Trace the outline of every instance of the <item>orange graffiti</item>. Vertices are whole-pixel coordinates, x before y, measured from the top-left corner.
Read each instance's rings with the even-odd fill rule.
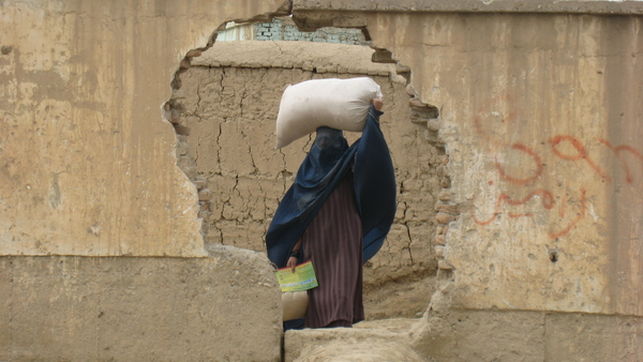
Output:
[[[529,217],[533,216],[533,213],[529,212],[530,213],[511,213],[513,212],[508,213],[508,215],[511,219],[512,218]]]
[[[636,157],[641,161],[641,165],[643,168],[643,155],[631,146],[625,145],[614,146],[608,141],[599,137],[598,141],[604,144],[613,151],[616,155],[625,171],[626,175],[626,182],[633,183],[633,177],[629,166],[621,154],[622,151],[626,151],[630,153]]]
[[[546,171],[547,164],[543,163],[541,155],[523,143],[518,142],[508,145],[501,136],[495,135],[491,131],[495,124],[493,119],[489,118],[488,124],[483,124],[482,117],[503,117],[496,119],[506,126],[518,117],[516,112],[511,110],[505,118],[500,112],[491,112],[491,104],[500,100],[511,107],[511,100],[509,95],[491,98],[488,102],[483,104],[473,118],[473,125],[478,137],[492,147],[486,149],[495,152],[501,150],[505,152],[516,151],[526,154],[532,159],[533,163],[527,176],[518,176],[509,172],[506,165],[495,160],[493,165],[501,180],[510,184],[520,186],[526,186],[536,182]],[[512,211],[511,207],[526,204],[534,197],[540,196],[542,210],[553,210],[555,201],[553,194],[549,190],[541,189],[536,189],[523,198],[515,200],[507,193],[501,193],[496,199],[492,215],[486,219],[478,219],[473,211],[471,215],[475,223],[482,226],[490,225],[504,212],[508,218],[534,217],[534,212],[528,211]],[[614,175],[609,173],[590,157],[589,153],[583,142],[571,135],[559,134],[547,139],[552,154],[561,159],[575,162],[579,161],[586,164],[605,182],[611,182]],[[556,217],[561,220],[560,225],[550,225],[550,230],[547,234],[549,238],[556,239],[568,234],[587,216],[589,204],[586,188],[580,188],[577,202],[566,200],[559,202]],[[596,139],[611,150],[618,159],[618,164],[624,169],[626,183],[633,184],[637,175],[633,172],[632,164],[643,166],[643,154],[634,147],[624,144],[615,146],[603,138]],[[488,185],[494,185],[493,181],[487,181]]]
[[[552,147],[552,151],[559,157],[562,159],[570,160],[574,161],[578,160],[583,159],[604,179],[609,180],[609,176],[592,160],[589,157],[585,148],[581,142],[577,139],[571,136],[567,135],[557,135],[549,140]],[[577,155],[569,155],[561,153],[556,147],[563,141],[567,141],[575,148],[578,153]]]
[[[496,147],[503,147],[507,144],[501,139],[495,139],[487,132],[483,128],[481,117],[486,114],[493,102],[502,101],[510,105],[513,103],[513,97],[510,95],[505,95],[501,96],[498,96],[491,99],[480,107],[479,110],[473,119],[474,128],[477,134],[489,144]],[[504,124],[508,124],[516,120],[518,114],[515,110],[511,110],[508,114],[500,119],[500,122]]]
[[[535,196],[537,195],[541,196],[542,207],[548,210],[553,208],[555,202],[552,193],[544,189],[540,189],[532,192],[524,198],[519,200],[513,200],[509,195],[504,193],[500,194],[496,201],[494,212],[490,218],[482,221],[477,219],[475,215],[473,215],[474,221],[479,225],[487,225],[494,221],[501,213],[500,209],[503,203],[511,206],[515,206],[525,204]],[[523,214],[519,214],[509,213],[509,216],[514,218],[526,216],[531,216],[531,213]]]
[[[500,163],[496,161],[495,166],[501,178],[507,181],[515,184],[522,185],[527,184],[533,181],[542,174],[543,170],[543,165],[541,159],[537,153],[525,145],[521,143],[514,143],[511,148],[525,153],[532,157],[534,162],[536,166],[536,170],[532,176],[525,178],[519,178],[508,175]]]
[[[532,192],[524,198],[519,200],[514,200],[508,195],[503,193],[497,198],[493,213],[491,217],[485,220],[480,220],[474,215],[472,215],[475,223],[483,226],[489,224],[496,220],[498,216],[502,214],[501,209],[503,203],[512,206],[522,205],[526,203],[536,195],[541,196],[541,202],[542,206],[545,210],[549,210],[553,209],[555,203],[554,198],[551,192],[543,189],[539,189]],[[578,223],[582,218],[586,216],[587,204],[586,189],[580,188],[579,210],[574,219],[562,229],[554,232],[549,232],[548,235],[551,239],[556,239],[569,233]],[[508,212],[507,214],[510,218],[527,217],[533,216],[532,212],[524,213],[516,213]],[[559,209],[559,215],[563,216],[566,203],[562,202]]]
[[[561,219],[565,217],[566,213],[566,204],[568,203],[562,202],[561,203],[559,210],[559,216]]]
[[[557,232],[551,232],[547,234],[551,239],[555,239],[560,237],[570,232],[576,225],[586,214],[587,207],[586,190],[582,188],[580,190],[580,210],[577,214],[576,218],[569,223],[566,227],[561,230]]]

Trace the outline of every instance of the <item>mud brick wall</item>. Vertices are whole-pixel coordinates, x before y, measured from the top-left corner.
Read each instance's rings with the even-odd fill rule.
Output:
[[[275,149],[274,127],[282,92],[287,85],[309,79],[335,77],[345,78],[374,73],[373,79],[381,85],[385,98],[385,113],[381,120],[381,126],[388,141],[395,167],[398,186],[398,210],[390,235],[379,254],[367,263],[365,274],[366,289],[373,292],[366,296],[377,304],[393,302],[380,287],[385,284],[390,285],[389,293],[400,293],[399,303],[414,303],[410,308],[394,308],[393,314],[413,315],[424,310],[432,283],[426,280],[435,274],[437,263],[432,246],[432,241],[436,228],[434,207],[441,185],[445,182],[444,165],[446,158],[443,147],[433,139],[426,125],[412,122],[419,116],[410,106],[404,77],[391,77],[388,65],[375,65],[369,61],[372,49],[361,46],[283,42],[216,43],[201,62],[181,74],[181,88],[175,90],[171,103],[175,110],[173,121],[179,135],[179,165],[196,184],[199,194],[204,239],[207,244],[223,244],[264,251],[264,235],[278,202],[292,182],[301,161],[312,142],[314,135],[308,136],[280,150]],[[356,59],[357,66],[345,72],[325,72],[321,69],[303,70],[305,66],[295,64],[291,69],[276,65],[265,57],[275,46],[287,56],[289,52],[310,54],[313,64],[315,54],[348,53],[347,59]],[[229,51],[234,48],[245,47],[236,61]],[[349,143],[358,138],[360,133],[347,133]],[[399,286],[402,279],[416,287]],[[370,312],[377,314],[380,308],[374,307]],[[252,65],[244,64],[247,59],[252,59]]]

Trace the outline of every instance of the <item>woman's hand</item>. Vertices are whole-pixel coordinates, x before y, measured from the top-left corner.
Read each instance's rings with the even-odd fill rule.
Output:
[[[292,256],[288,259],[286,266],[289,268],[291,268],[292,272],[295,272],[295,268],[297,264],[298,259],[296,257]]]
[[[380,111],[383,106],[383,99],[381,98],[374,98],[372,101],[372,103],[377,110]]]

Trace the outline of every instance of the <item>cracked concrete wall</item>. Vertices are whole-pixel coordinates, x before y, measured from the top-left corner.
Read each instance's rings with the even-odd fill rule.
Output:
[[[394,315],[413,316],[424,311],[433,287],[432,278],[438,265],[430,243],[436,228],[433,207],[445,175],[444,166],[446,159],[442,145],[434,139],[425,125],[411,122],[419,117],[431,118],[429,113],[422,115],[421,108],[410,108],[405,78],[395,74],[396,66],[371,63],[372,49],[362,46],[297,42],[274,42],[246,41],[217,43],[200,57],[194,59],[191,67],[181,75],[181,87],[174,91],[171,101],[174,115],[172,120],[179,134],[179,163],[199,189],[203,230],[207,244],[220,243],[264,251],[264,235],[278,202],[292,182],[300,163],[310,146],[314,135],[304,138],[281,150],[275,150],[274,126],[282,91],[287,85],[314,78],[363,76],[368,73],[381,85],[385,98],[385,113],[381,120],[381,126],[390,147],[398,181],[398,210],[392,230],[382,250],[367,264],[365,269],[366,309],[370,318]],[[360,133],[346,133],[351,143]]]
[[[205,256],[197,212],[197,203],[194,187],[175,165],[175,134],[171,126],[162,120],[160,105],[169,98],[172,76],[188,49],[205,46],[212,31],[226,20],[251,17],[278,10],[282,0],[249,0],[237,2],[203,0],[177,1],[46,1],[1,1],[0,7],[0,255],[38,255],[61,254],[88,255],[166,255]]]
[[[412,69],[412,82],[424,102],[440,107],[440,132],[449,156],[448,172],[452,182],[440,205],[451,206],[453,211],[438,216],[451,223],[443,235],[436,236],[435,242],[446,244],[440,250],[442,268],[453,272],[454,307],[570,311],[641,316],[643,312],[643,283],[641,278],[643,157],[641,145],[643,108],[639,74],[643,73],[641,17],[546,14],[445,14],[423,12],[393,13],[362,1],[359,12],[306,10],[307,0],[296,1],[293,10],[295,21],[306,26],[367,26],[375,46],[391,50],[393,57]],[[345,2],[332,3],[339,9]]]

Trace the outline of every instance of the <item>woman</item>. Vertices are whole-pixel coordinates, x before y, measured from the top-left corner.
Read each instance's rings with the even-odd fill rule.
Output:
[[[341,131],[325,127],[318,128],[314,144],[299,169],[296,180],[286,194],[278,207],[266,236],[269,259],[279,267],[292,266],[311,259],[318,279],[319,287],[309,290],[309,302],[304,324],[307,328],[334,327],[348,327],[364,318],[362,299],[362,263],[374,255],[380,248],[390,228],[395,212],[395,182],[393,168],[387,146],[379,127],[379,119],[382,100],[375,99],[370,109],[361,138],[349,147]]]

